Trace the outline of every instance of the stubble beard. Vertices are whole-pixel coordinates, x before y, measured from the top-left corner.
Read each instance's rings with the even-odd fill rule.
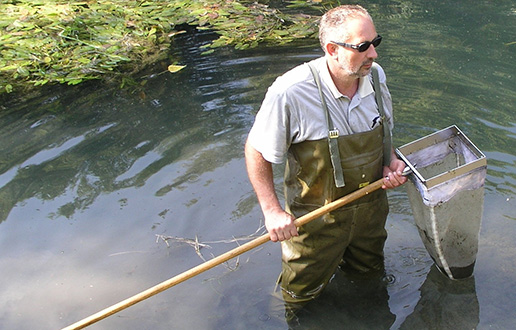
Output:
[[[374,60],[372,60],[368,59],[362,63],[357,67],[351,67],[349,64],[345,66],[341,64],[341,67],[344,73],[348,76],[358,78],[364,77],[368,75],[371,71],[371,67],[367,68],[364,66],[368,66],[373,64]]]

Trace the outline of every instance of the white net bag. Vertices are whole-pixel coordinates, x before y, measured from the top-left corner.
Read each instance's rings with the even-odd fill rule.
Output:
[[[478,237],[483,209],[483,190],[487,167],[487,162],[485,156],[456,126],[452,126],[403,146],[397,149],[398,156],[412,169],[407,186],[407,191],[419,233],[427,250],[440,270],[451,279],[465,278],[472,275],[478,249]]]

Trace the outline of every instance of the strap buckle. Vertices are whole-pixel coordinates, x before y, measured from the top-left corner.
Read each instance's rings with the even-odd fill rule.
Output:
[[[330,139],[334,139],[339,137],[339,132],[337,128],[332,129],[334,130],[329,130],[329,137]]]

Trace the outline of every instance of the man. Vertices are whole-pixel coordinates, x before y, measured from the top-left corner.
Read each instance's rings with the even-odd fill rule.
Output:
[[[373,61],[377,58],[376,47],[382,42],[367,11],[363,7],[346,5],[329,10],[320,20],[319,37],[325,56],[294,68],[277,79],[268,90],[246,143],[245,154],[248,173],[265,218],[265,224],[272,241],[282,241],[282,269],[281,284],[286,302],[305,302],[317,296],[329,281],[338,267],[354,270],[360,272],[378,271],[383,269],[383,249],[387,234],[384,228],[388,210],[385,190],[379,190],[297,229],[293,223],[295,219],[384,176],[383,189],[398,187],[407,180],[402,175],[405,164],[397,158],[390,146],[385,156],[384,142],[390,141],[390,130],[393,126],[392,105],[383,70]],[[285,179],[285,211],[281,206],[274,189],[272,163],[282,163],[287,155]],[[377,67],[380,90],[375,90],[371,73],[373,66]],[[384,115],[375,99],[376,92],[381,94]],[[330,143],[337,143],[337,152]]]

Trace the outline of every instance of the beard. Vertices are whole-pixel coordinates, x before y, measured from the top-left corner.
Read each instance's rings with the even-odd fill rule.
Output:
[[[362,63],[361,64],[356,66],[351,66],[348,62],[347,65],[341,65],[342,70],[345,75],[354,77],[358,78],[366,76],[371,72],[371,68],[374,61],[375,60],[368,59]]]

